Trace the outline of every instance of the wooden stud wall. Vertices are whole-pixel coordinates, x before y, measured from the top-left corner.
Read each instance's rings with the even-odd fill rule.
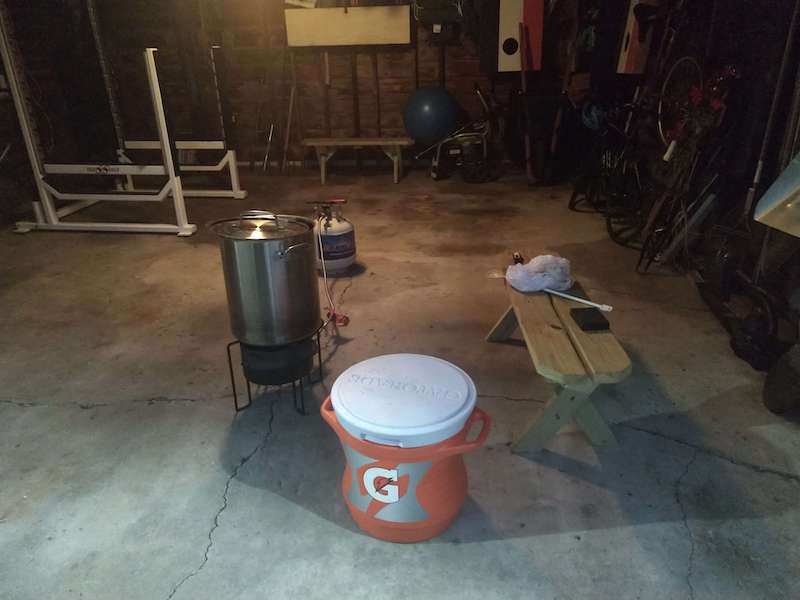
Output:
[[[228,80],[227,96],[235,116],[238,134],[236,143],[242,161],[263,158],[266,130],[273,121],[277,127],[272,149],[281,148],[292,78],[292,56],[297,87],[297,101],[290,146],[290,158],[297,161],[302,155],[299,139],[312,136],[403,135],[402,108],[417,86],[436,85],[440,79],[439,48],[432,43],[430,31],[421,25],[412,28],[413,43],[408,46],[287,49],[282,2],[278,0],[130,0],[123,2],[96,0],[110,60],[114,65],[128,137],[145,137],[151,133],[149,101],[140,53],[146,44],[158,46],[161,81],[175,136],[206,138],[219,128],[211,109],[215,106],[206,60],[208,43],[222,43],[227,56]],[[462,45],[446,48],[446,86],[472,115],[479,115],[479,105],[471,89],[476,82],[487,88],[487,78],[480,73],[477,49],[465,38]],[[18,5],[46,4],[46,0],[10,0]],[[324,55],[327,50],[330,84],[325,85]],[[203,107],[194,106],[199,99]]]
[[[192,10],[192,3],[205,17],[203,21],[210,39],[221,38],[228,54],[231,104],[236,115],[240,156],[244,160],[263,157],[265,131],[271,121],[275,123],[280,134],[284,129],[292,76],[289,55],[293,53],[297,86],[297,100],[289,158],[300,159],[303,151],[299,144],[301,137],[324,136],[351,136],[404,135],[402,111],[408,97],[418,86],[439,84],[439,48],[432,44],[430,31],[421,26],[415,27],[411,46],[286,49],[283,4],[274,0],[225,0],[224,5],[218,0],[181,0],[185,10]],[[480,108],[472,90],[474,83],[489,86],[486,77],[480,73],[477,50],[468,39],[460,46],[448,46],[446,54],[446,79],[448,88],[471,114],[478,114]],[[327,51],[331,85],[325,85],[324,55]],[[152,2],[153,10],[160,10],[161,3]]]

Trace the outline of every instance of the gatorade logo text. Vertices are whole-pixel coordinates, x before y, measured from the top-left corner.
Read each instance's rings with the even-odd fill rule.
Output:
[[[350,376],[350,381],[358,384],[362,386],[386,388],[401,391],[436,400],[462,400],[462,394],[455,390],[431,384],[426,384],[416,383],[406,380],[398,380],[383,376],[375,375],[361,375],[353,372]]]

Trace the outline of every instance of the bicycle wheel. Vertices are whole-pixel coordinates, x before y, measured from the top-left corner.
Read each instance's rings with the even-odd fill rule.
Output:
[[[610,238],[616,243],[625,247],[639,249],[639,240],[643,225],[642,214],[642,191],[638,174],[638,165],[624,163],[617,166],[613,175],[610,179],[606,199],[606,227]]]
[[[685,267],[688,263],[689,258],[688,249],[689,239],[685,237],[687,217],[685,199],[681,197],[672,200],[671,206],[667,207],[663,218],[663,222],[652,231],[645,241],[637,270],[641,273],[646,272],[653,263],[674,268]]]
[[[606,213],[606,228],[610,238],[616,243],[624,247],[637,250],[641,249],[640,236],[642,227],[640,215],[622,212]]]
[[[573,194],[569,204],[570,209],[577,212],[604,212],[610,187],[610,180],[621,159],[624,140],[620,141],[608,135],[608,130],[598,140],[597,146],[588,162],[590,170],[576,181]]]
[[[598,175],[592,175],[576,183],[574,191],[569,202],[568,208],[574,212],[591,213],[602,212],[603,207],[601,201],[603,197],[603,193],[602,189],[603,183],[602,177]]]
[[[680,142],[688,137],[694,137],[699,127],[697,114],[701,109],[703,98],[703,73],[701,65],[694,57],[684,56],[676,61],[669,70],[663,82],[658,100],[657,117],[658,133],[663,144],[668,148],[672,142]]]
[[[641,233],[643,240],[639,260],[636,268],[637,272],[642,273],[646,272],[655,260],[659,252],[664,246],[669,226],[675,214],[675,207],[677,200],[675,189],[666,190],[651,207]]]

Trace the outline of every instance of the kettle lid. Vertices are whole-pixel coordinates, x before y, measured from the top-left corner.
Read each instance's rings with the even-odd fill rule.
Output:
[[[264,240],[289,238],[308,231],[312,228],[312,223],[306,218],[290,215],[277,215],[269,211],[251,210],[242,213],[236,218],[225,219],[213,222],[207,227],[214,233],[224,238],[247,240]]]

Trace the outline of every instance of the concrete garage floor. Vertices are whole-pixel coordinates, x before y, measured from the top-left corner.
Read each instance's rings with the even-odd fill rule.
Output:
[[[294,413],[288,391],[262,393],[251,409],[235,416],[230,399],[224,346],[230,337],[217,241],[204,230],[189,239],[152,235],[32,233],[0,235],[0,598],[18,600],[69,598],[180,599],[342,598],[443,599],[751,599],[800,597],[800,437],[797,424],[766,412],[759,399],[762,377],[731,353],[726,335],[686,277],[633,274],[636,255],[609,242],[599,217],[567,211],[567,187],[529,191],[518,177],[476,187],[455,181],[434,183],[418,172],[394,186],[384,172],[360,178],[338,174],[324,190],[311,173],[303,177],[246,179],[250,200],[189,200],[190,218],[199,225],[253,206],[306,214],[308,200],[344,195],[357,231],[362,274],[333,282],[334,295],[352,323],[324,340],[326,379],[312,390],[314,410],[338,374],[355,362],[380,353],[421,352],[452,360],[472,375],[480,393],[479,404],[496,418],[487,446],[467,457],[471,493],[457,523],[442,537],[420,545],[395,545],[368,538],[354,527],[338,493],[343,457],[335,437],[316,414],[303,418]],[[528,254],[557,252],[571,259],[575,273],[593,297],[615,305],[612,326],[634,361],[633,376],[617,386],[601,389],[599,407],[613,423],[620,449],[596,451],[577,433],[561,434],[545,452],[512,456],[507,445],[551,396],[553,388],[534,375],[525,350],[516,344],[488,345],[483,338],[507,304],[500,282],[485,279],[485,272],[505,264],[512,248]],[[146,214],[140,207],[94,207],[95,216]]]

